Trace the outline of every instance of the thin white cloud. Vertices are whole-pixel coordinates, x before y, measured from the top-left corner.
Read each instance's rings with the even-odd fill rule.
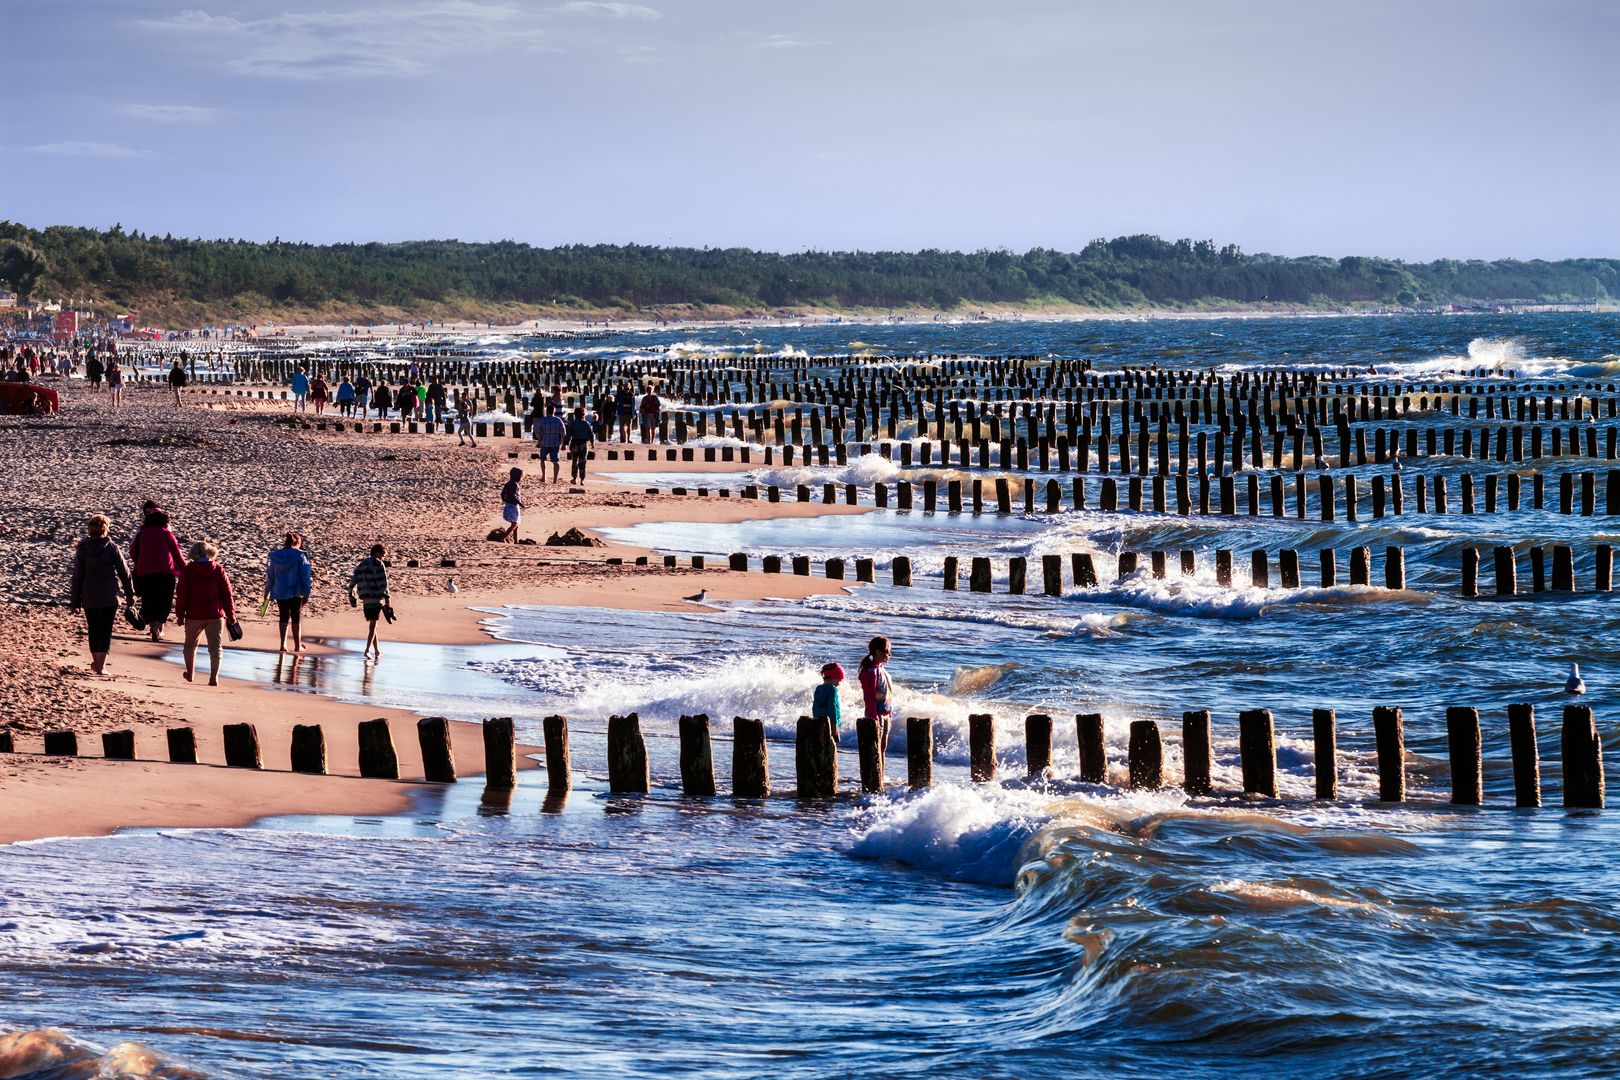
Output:
[[[545,46],[538,13],[516,4],[470,0],[430,0],[393,7],[368,7],[345,11],[285,11],[256,18],[190,9],[168,19],[145,21],[144,26],[167,33],[183,32],[208,43],[210,48],[228,57],[226,69],[248,76],[309,80],[420,75],[443,69],[446,59],[460,55],[539,50]]]
[[[662,18],[658,10],[644,5],[613,0],[571,0],[555,9],[561,14],[598,15],[616,19],[631,19],[650,20]]]
[[[29,148],[33,153],[57,156],[109,159],[125,159],[149,156],[150,152],[140,149],[106,142],[68,140],[35,145]]]
[[[187,105],[135,103],[122,103],[115,107],[114,112],[127,118],[165,124],[191,124],[209,122],[218,115],[219,109]]]
[[[755,41],[756,46],[764,48],[807,48],[826,43],[806,40],[796,35],[790,34],[775,33],[758,35]]]

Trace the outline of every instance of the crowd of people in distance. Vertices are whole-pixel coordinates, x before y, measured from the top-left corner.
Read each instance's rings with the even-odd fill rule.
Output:
[[[199,538],[183,548],[164,509],[149,499],[143,506],[141,524],[128,543],[128,555],[111,537],[111,521],[105,514],[93,514],[85,521],[85,535],[75,547],[69,594],[70,608],[84,617],[93,673],[104,674],[120,610],[131,627],[160,642],[170,621],[182,630],[183,679],[195,682],[198,644],[206,644],[209,660],[208,685],[217,687],[224,643],[242,639],[236,591],[212,541]],[[275,604],[280,634],[279,652],[304,652],[301,617],[314,586],[314,572],[300,532],[288,531],[279,547],[269,551],[264,568],[260,616]],[[366,658],[380,659],[378,621],[394,621],[384,545],[378,543],[355,565],[348,582],[349,605],[360,608],[367,625]]]

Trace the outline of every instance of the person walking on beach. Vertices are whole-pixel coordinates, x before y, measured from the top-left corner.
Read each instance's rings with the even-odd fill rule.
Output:
[[[372,403],[376,410],[378,420],[385,419],[389,410],[393,406],[392,394],[386,382],[379,381],[372,394]]]
[[[162,640],[163,629],[171,614],[177,581],[184,568],[184,558],[178,541],[170,527],[170,516],[149,499],[143,506],[143,523],[130,542],[130,555],[133,563],[134,589],[140,600],[139,618],[153,641]]]
[[[340,381],[336,391],[335,401],[341,416],[352,416],[356,395],[356,388],[346,375]]]
[[[594,428],[585,417],[584,406],[577,406],[571,419],[567,422],[566,429],[571,467],[571,481],[582,484],[585,482],[587,461],[590,447],[594,444]]]
[[[188,376],[180,358],[176,357],[167,376],[167,381],[172,391],[174,407],[182,407],[181,390],[187,385]]]
[[[654,440],[654,434],[658,430],[661,413],[661,404],[660,400],[649,383],[645,388],[639,407],[641,438],[643,444],[651,444]]]
[[[290,384],[294,399],[294,412],[303,412],[307,410],[307,399],[310,388],[310,379],[301,366],[292,373]]]
[[[836,737],[841,728],[841,705],[839,697],[839,688],[846,675],[840,664],[834,662],[824,665],[821,671],[823,682],[816,688],[813,698],[812,716],[816,719],[826,719],[832,723]]]
[[[96,514],[88,518],[85,526],[86,536],[76,547],[70,587],[69,609],[76,613],[82,611],[85,619],[93,673],[103,675],[121,594],[126,605],[132,604],[133,592],[130,571],[122,553],[108,538],[109,520],[105,515]]]
[[[269,553],[266,570],[265,597],[277,604],[280,636],[279,652],[285,653],[289,626],[291,629],[295,652],[303,651],[301,636],[301,614],[310,594],[312,583],[312,564],[302,548],[303,538],[297,531],[291,531],[285,535],[283,545]]]
[[[318,372],[310,383],[310,400],[314,407],[315,416],[322,416],[330,397],[330,388]]]
[[[618,423],[619,441],[626,444],[631,442],[632,423],[635,411],[635,395],[628,381],[622,381],[614,397],[615,409]]]
[[[863,714],[877,721],[881,751],[886,753],[889,729],[892,718],[892,685],[885,666],[890,656],[890,643],[886,637],[875,637],[870,640],[868,652],[861,662],[859,673],[859,681],[863,696]]]
[[[551,478],[549,482],[555,484],[560,480],[560,454],[566,431],[566,426],[562,418],[555,413],[549,411],[534,422],[534,435],[540,459],[540,481],[546,483],[545,466],[549,460],[551,466]]]
[[[509,477],[500,492],[503,505],[502,515],[508,526],[501,542],[517,543],[519,526],[523,504],[520,485],[523,474],[522,468],[512,467],[509,472]]]
[[[354,383],[355,393],[355,406],[361,420],[366,419],[367,413],[369,407],[372,388],[372,382],[367,375],[361,373]]]
[[[446,421],[447,388],[436,375],[428,386],[426,391],[427,421],[431,424],[440,424]]]
[[[383,562],[386,552],[384,545],[380,543],[372,545],[369,556],[361,560],[352,573],[349,585],[350,605],[363,604],[363,614],[369,626],[364,654],[380,660],[380,646],[378,641],[377,622],[389,605],[390,597],[386,567]]]
[[[111,404],[115,409],[121,405],[123,374],[120,366],[116,358],[107,362],[105,373]]]
[[[180,577],[176,593],[175,620],[184,627],[184,680],[194,682],[196,653],[199,640],[206,638],[210,661],[209,686],[217,686],[222,647],[222,636],[227,624],[235,624],[237,619],[231,585],[227,574],[216,561],[217,547],[207,540],[192,543],[189,553],[190,559]]]
[[[456,430],[458,438],[458,445],[468,444],[475,448],[477,444],[474,435],[471,403],[466,392],[458,392],[456,398]]]
[[[417,400],[413,389],[409,383],[402,383],[394,396],[394,403],[399,411],[401,423],[411,421]]]
[[[87,355],[85,363],[85,369],[86,377],[93,390],[99,390],[105,369],[105,365],[93,348]]]

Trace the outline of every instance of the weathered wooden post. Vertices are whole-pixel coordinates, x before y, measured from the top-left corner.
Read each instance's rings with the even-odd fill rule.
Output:
[[[1025,593],[1027,572],[1027,562],[1024,556],[1010,556],[1008,562],[1008,594],[1013,595],[1021,595]]]
[[[1080,781],[1090,783],[1101,784],[1106,783],[1107,771],[1103,716],[1099,713],[1077,714],[1077,727]]]
[[[390,728],[385,717],[361,722],[358,726],[358,762],[360,777],[397,780],[399,776],[398,760]]]
[[[1401,710],[1397,707],[1374,707],[1373,714],[1381,802],[1404,802],[1405,790],[1404,759],[1404,730]]]
[[[973,782],[982,783],[995,780],[997,766],[994,723],[992,714],[970,714],[968,718],[969,724],[970,774]]]
[[[1537,740],[1534,707],[1531,703],[1515,703],[1508,706],[1509,730],[1515,792],[1515,805],[1519,807],[1540,807],[1542,803],[1539,766],[1539,750]]]
[[[1128,758],[1129,783],[1132,788],[1157,788],[1162,786],[1162,742],[1157,722],[1152,720],[1134,720],[1130,726]]]
[[[1027,716],[1025,724],[1027,773],[1032,777],[1043,777],[1049,775],[1051,766],[1053,726],[1052,717],[1046,714],[1032,714]]]
[[[732,553],[729,557],[729,570],[736,572],[746,572],[748,568],[748,555],[744,552]]]
[[[1253,587],[1261,589],[1269,589],[1269,569],[1267,552],[1263,550],[1256,550],[1251,553],[1251,583]]]
[[[1071,553],[1071,569],[1077,588],[1094,588],[1098,583],[1092,556],[1088,553]]]
[[[872,717],[862,716],[856,720],[861,790],[866,793],[882,793],[884,789],[884,760],[881,743],[881,734],[878,721]]]
[[[1338,798],[1338,781],[1336,735],[1336,715],[1333,709],[1315,709],[1312,714],[1316,796],[1320,800],[1334,800]]]
[[[1296,589],[1300,587],[1298,552],[1293,549],[1284,549],[1279,552],[1279,570],[1281,586],[1286,589]]]
[[[712,797],[717,793],[708,714],[681,715],[678,720],[682,793],[691,797]]]
[[[433,783],[453,783],[457,781],[451,737],[448,720],[444,717],[427,717],[419,719],[417,727],[422,757],[425,781]]]
[[[252,723],[226,724],[222,729],[226,766],[261,770],[262,766],[259,742],[255,727]]]
[[[1365,546],[1359,546],[1352,549],[1350,560],[1350,585],[1370,585],[1370,548]]]
[[[911,789],[925,788],[931,785],[934,743],[933,720],[926,717],[908,717],[906,721],[908,769],[908,784]]]
[[[1223,549],[1217,549],[1215,556],[1217,583],[1223,587],[1230,587],[1232,583],[1232,551]]]
[[[795,751],[797,792],[799,799],[836,797],[838,780],[836,748],[830,719],[801,716],[798,721]]]
[[[1572,551],[1568,545],[1558,544],[1552,547],[1552,562],[1551,587],[1553,591],[1573,592],[1575,588]]]
[[[970,591],[977,593],[987,593],[991,591],[991,565],[989,557],[973,557],[970,566]]]
[[[484,720],[481,729],[484,752],[485,787],[498,791],[515,789],[516,769],[515,730],[513,717],[497,717]]]
[[[1586,706],[1568,705],[1564,707],[1561,743],[1564,783],[1564,807],[1569,808],[1603,808],[1605,804],[1605,780],[1603,772],[1602,746],[1592,709]]]
[[[734,798],[766,798],[771,792],[768,764],[768,753],[763,720],[740,717],[734,717],[732,792]]]
[[[166,733],[169,755],[170,763],[193,764],[198,763],[194,730],[188,727],[169,728]]]
[[[323,730],[319,724],[300,724],[293,727],[290,748],[290,767],[292,772],[316,775],[326,775],[328,771],[327,749]]]
[[[1473,547],[1465,547],[1462,552],[1462,572],[1461,595],[1466,598],[1478,597],[1478,575],[1480,559],[1478,549]]]
[[[1404,590],[1406,582],[1405,575],[1404,552],[1402,548],[1389,545],[1386,549],[1385,568],[1385,588],[1391,590]]]
[[[1184,767],[1184,789],[1189,796],[1209,795],[1212,790],[1212,773],[1213,763],[1211,715],[1208,710],[1184,711],[1182,724]]]
[[[892,562],[892,571],[893,585],[897,587],[912,587],[912,571],[910,558],[906,556],[896,556]]]
[[[1322,588],[1331,588],[1336,586],[1336,554],[1332,548],[1324,548],[1319,550],[1319,583]]]
[[[1050,596],[1062,596],[1062,559],[1060,555],[1052,554],[1044,554],[1042,558],[1043,584],[1043,594]]]
[[[108,759],[119,760],[134,760],[135,756],[134,745],[134,734],[133,730],[127,729],[102,733],[103,756]]]
[[[607,729],[607,748],[610,793],[648,793],[650,789],[650,768],[645,741],[640,727],[639,714],[634,712],[621,716],[610,716]]]
[[[1495,586],[1495,594],[1499,596],[1511,596],[1517,594],[1516,565],[1516,558],[1513,548],[1506,546],[1497,546],[1493,551]]]
[[[1272,713],[1265,709],[1241,711],[1239,718],[1239,743],[1241,770],[1245,793],[1277,798],[1275,739]]]
[[[1449,707],[1446,714],[1452,789],[1452,803],[1459,805],[1480,805],[1483,791],[1480,724],[1477,709],[1466,707]]]

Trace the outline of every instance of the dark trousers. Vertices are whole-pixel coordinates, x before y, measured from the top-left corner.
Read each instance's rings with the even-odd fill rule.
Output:
[[[113,628],[118,609],[114,607],[85,608],[84,612],[89,640],[89,650],[93,653],[105,653],[110,651]]]
[[[134,579],[135,590],[140,599],[140,617],[147,626],[159,625],[167,621],[171,614],[177,579],[169,573],[139,574]]]
[[[584,482],[586,475],[586,470],[589,444],[582,442],[575,442],[570,444],[571,480],[578,482]]]

